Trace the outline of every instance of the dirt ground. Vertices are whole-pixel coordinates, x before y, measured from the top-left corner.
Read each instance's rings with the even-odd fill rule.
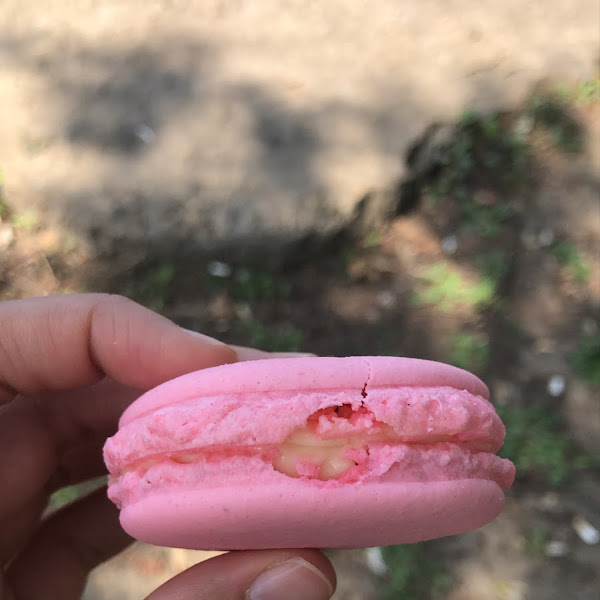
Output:
[[[566,156],[545,147],[536,152],[537,189],[519,200],[521,206],[499,235],[489,239],[460,230],[452,213],[423,201],[417,209],[390,222],[385,230],[355,241],[339,240],[302,263],[278,273],[229,267],[225,256],[222,263],[168,264],[145,261],[133,268],[88,257],[82,248],[63,248],[51,227],[6,220],[2,231],[12,231],[13,240],[4,247],[0,264],[0,299],[82,290],[105,290],[128,294],[164,313],[179,323],[237,343],[249,343],[272,349],[302,349],[324,355],[381,354],[415,356],[455,362],[478,372],[490,386],[493,399],[502,410],[520,410],[524,417],[539,408],[561,418],[557,429],[532,421],[524,438],[541,456],[524,470],[509,494],[505,512],[493,523],[475,532],[426,545],[426,550],[443,568],[447,578],[441,592],[419,591],[397,597],[455,600],[595,600],[600,586],[600,546],[581,539],[581,521],[600,527],[600,479],[597,465],[574,466],[581,457],[598,455],[600,448],[600,414],[597,389],[574,370],[572,360],[583,336],[598,336],[598,308],[600,304],[600,207],[599,203],[600,131],[600,102],[579,111],[587,133],[586,152]],[[138,598],[161,581],[205,555],[137,546],[94,572],[85,598]],[[461,277],[463,290],[477,277],[477,257],[488,256],[500,252],[504,264],[496,293],[498,303],[481,306],[455,290],[436,291],[429,283],[431,265],[441,265]],[[375,574],[365,551],[333,553],[340,580],[336,600],[375,600],[389,584],[390,574]],[[556,240],[575,248],[586,273],[578,273],[577,260],[561,261]],[[550,436],[550,445],[570,448],[555,455],[540,438]],[[471,341],[466,348],[452,344],[463,338]],[[422,295],[433,290],[438,299]]]
[[[501,517],[481,530],[423,545],[423,550],[384,554],[386,569],[378,569],[372,553],[352,550],[332,553],[340,582],[334,600],[378,600],[383,597],[413,600],[598,600],[600,585],[600,545],[592,533],[600,529],[600,384],[598,357],[600,333],[600,102],[572,102],[572,109],[585,134],[583,151],[564,154],[543,141],[532,140],[533,155],[526,165],[533,184],[510,194],[492,184],[476,191],[471,207],[511,207],[508,216],[494,217],[499,230],[485,235],[464,226],[467,217],[456,203],[436,203],[425,195],[416,206],[360,239],[338,236],[325,246],[307,248],[282,270],[270,271],[255,264],[242,267],[225,254],[216,260],[182,260],[137,253],[104,257],[77,237],[70,238],[51,220],[25,209],[27,200],[44,181],[27,180],[28,156],[51,181],[54,164],[60,176],[67,174],[77,147],[66,150],[62,141],[54,147],[52,123],[33,123],[19,144],[25,148],[12,177],[23,184],[0,188],[0,300],[83,291],[106,291],[128,295],[185,326],[237,344],[249,344],[272,350],[302,350],[324,355],[387,354],[443,360],[473,370],[485,380],[510,432],[505,452],[517,462],[519,474]],[[162,581],[208,555],[136,545],[92,573],[85,600],[132,600],[142,597]],[[74,185],[94,171],[93,156],[84,156],[70,182]],[[117,142],[101,128],[90,133],[106,146]],[[128,174],[122,164],[104,175],[114,179]],[[458,105],[471,100],[452,89],[453,101]],[[214,11],[227,10],[235,3],[214,3]],[[54,97],[50,103],[58,115],[64,109]],[[403,568],[410,571],[401,585],[397,583]],[[515,98],[506,98],[506,108],[515,109]],[[12,130],[5,118],[0,133]]]

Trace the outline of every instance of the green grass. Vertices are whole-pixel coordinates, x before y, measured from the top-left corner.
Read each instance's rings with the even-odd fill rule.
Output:
[[[433,305],[443,312],[451,312],[462,307],[467,307],[479,309],[492,305],[495,301],[495,283],[490,279],[485,277],[475,282],[470,282],[458,271],[442,263],[434,263],[424,270],[422,274],[420,288],[415,293],[415,302],[419,305]]]
[[[582,255],[570,241],[566,240],[561,240],[554,243],[551,247],[551,251],[559,263],[568,270],[571,275],[578,283],[583,284],[588,282],[590,277],[590,269]]]
[[[382,548],[382,553],[388,569],[388,577],[381,590],[379,600],[420,600],[441,598],[451,587],[451,578],[440,565],[439,561],[430,553],[428,543],[420,543],[418,544],[390,546]]]
[[[529,146],[505,126],[499,114],[484,115],[470,110],[464,113],[456,125],[454,136],[450,141],[437,149],[439,166],[430,177],[427,186],[428,194],[438,205],[450,199],[458,203],[461,229],[485,237],[493,237],[499,234],[504,224],[514,213],[514,209],[504,198],[515,193],[529,183]],[[476,195],[478,190],[495,191],[494,195],[489,194],[489,201],[481,202]]]
[[[558,94],[548,93],[532,95],[524,112],[531,117],[536,129],[545,133],[554,147],[564,153],[580,153],[584,148],[584,132],[581,125],[572,113],[569,103],[560,98]]]
[[[547,534],[545,528],[539,525],[534,525],[526,532],[524,549],[527,554],[531,556],[540,558],[546,556]]]
[[[600,74],[599,76],[581,80],[574,85],[571,83],[561,83],[556,86],[555,94],[559,99],[565,103],[576,103],[585,106],[596,102],[600,102]]]
[[[379,232],[375,231],[370,231],[363,237],[362,244],[363,248],[371,248],[378,247],[381,243],[381,238]]]
[[[593,458],[585,455],[577,455],[571,439],[565,431],[562,418],[557,411],[546,407],[537,406],[525,409],[512,407],[499,407],[498,412],[506,427],[507,432],[505,442],[500,455],[513,461],[517,469],[517,477],[535,477],[551,487],[558,487],[565,483],[573,469],[584,469],[595,465]]]
[[[248,320],[240,322],[238,328],[241,335],[247,338],[250,346],[263,350],[273,352],[298,352],[302,351],[302,346],[305,336],[302,331],[290,324],[282,325],[271,325],[263,323],[260,319],[252,318]]]
[[[289,297],[291,290],[291,286],[286,282],[280,280],[275,274],[265,271],[251,271],[246,269],[242,269],[235,274],[233,286],[231,290],[233,300],[246,302],[252,306],[259,302],[272,302]]]
[[[158,312],[163,310],[167,302],[168,294],[174,275],[174,267],[169,264],[162,264],[146,270],[138,276],[135,282],[126,288],[123,292],[124,295]]]
[[[485,278],[494,282],[496,287],[498,287],[500,283],[508,273],[510,266],[508,258],[502,250],[496,249],[492,249],[475,257],[474,262],[475,265]]]
[[[600,324],[597,324],[596,332],[583,335],[579,338],[577,348],[571,359],[574,371],[585,381],[588,386],[595,388],[600,387]]]
[[[576,100],[584,104],[590,104],[596,102],[600,102],[600,75],[598,77],[581,81],[576,88]]]
[[[40,217],[36,212],[32,211],[26,211],[22,213],[13,213],[10,219],[10,223],[13,228],[22,230],[28,232],[33,231],[40,223]]]
[[[7,218],[10,213],[8,205],[5,198],[4,191],[4,177],[3,172],[0,168],[0,221]]]
[[[482,373],[488,365],[490,356],[488,340],[484,335],[465,332],[460,332],[451,337],[448,353],[448,362],[458,367],[478,373]]]

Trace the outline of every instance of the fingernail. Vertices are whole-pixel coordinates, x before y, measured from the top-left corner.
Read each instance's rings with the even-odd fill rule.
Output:
[[[246,595],[246,600],[288,600],[329,600],[333,593],[332,585],[325,575],[312,564],[301,558],[297,557],[279,564],[259,576],[252,584]]]
[[[269,357],[285,358],[316,357],[317,355],[313,353],[291,352],[272,352]]]
[[[310,353],[284,352],[269,352],[257,349],[247,347],[232,345],[231,347],[235,350],[238,356],[238,360],[243,361],[260,360],[264,359],[277,358],[308,357],[313,357],[317,355]]]
[[[221,346],[227,346],[226,344],[216,339],[198,332],[184,328],[182,328],[185,332],[199,339],[208,345]]]

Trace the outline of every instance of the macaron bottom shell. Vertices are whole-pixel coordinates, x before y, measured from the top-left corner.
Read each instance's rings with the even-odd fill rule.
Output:
[[[386,483],[366,482],[359,486],[348,485],[323,489],[304,485],[301,480],[291,479],[284,485],[221,486],[213,489],[177,490],[154,494],[122,508],[120,517],[123,528],[133,537],[152,544],[202,550],[228,550],[286,548],[353,548],[410,543],[447,536],[475,529],[494,519],[501,511],[504,504],[504,493],[494,481],[478,479],[451,481]]]

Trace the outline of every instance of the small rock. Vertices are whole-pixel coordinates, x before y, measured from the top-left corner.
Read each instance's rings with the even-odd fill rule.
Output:
[[[250,321],[253,317],[253,312],[251,307],[248,303],[244,302],[243,303],[239,303],[235,305],[234,309],[236,317],[240,320],[245,322]]]
[[[544,494],[540,500],[540,506],[543,510],[550,511],[556,511],[560,506],[560,497],[554,492],[549,492]]]
[[[384,308],[389,308],[393,307],[396,301],[396,297],[394,293],[389,290],[381,290],[377,295],[377,300],[380,306]]]
[[[554,397],[558,397],[564,392],[566,385],[565,378],[560,375],[552,375],[548,381],[547,386],[547,390],[550,395]]]
[[[600,541],[600,532],[584,518],[580,516],[576,516],[573,520],[572,525],[574,530],[583,542],[589,545],[597,545]]]
[[[380,547],[373,547],[365,549],[365,556],[367,565],[372,572],[376,575],[381,576],[385,575],[387,573],[388,569],[386,564]]]
[[[595,334],[598,330],[598,325],[595,319],[591,318],[587,318],[583,321],[582,328],[582,332],[585,334],[590,336]]]
[[[458,241],[456,235],[451,235],[445,237],[442,241],[442,249],[445,253],[450,255],[455,253],[458,248]]]
[[[155,141],[156,135],[154,131],[151,127],[146,124],[141,123],[134,127],[134,133],[136,137],[146,144],[150,144]]]
[[[549,247],[553,243],[555,239],[555,235],[554,231],[550,228],[543,228],[538,234],[537,240],[540,247]]]
[[[533,117],[527,114],[522,114],[517,120],[514,127],[514,131],[515,135],[522,139],[526,139],[533,130],[535,125]]]
[[[556,558],[566,556],[568,553],[568,546],[565,541],[556,540],[552,540],[546,544],[545,550],[545,554],[550,557]]]
[[[212,261],[207,265],[207,270],[210,275],[219,278],[227,278],[231,276],[232,270],[231,266],[225,262],[217,261]]]
[[[0,251],[4,251],[8,249],[12,244],[14,240],[14,232],[13,228],[8,225],[0,224]]]

